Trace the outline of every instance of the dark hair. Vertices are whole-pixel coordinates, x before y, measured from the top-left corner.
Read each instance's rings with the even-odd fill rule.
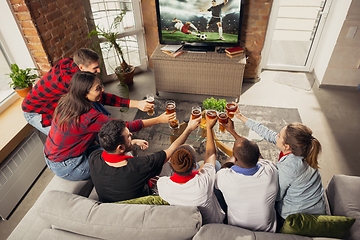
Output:
[[[54,112],[54,118],[59,128],[63,130],[67,127],[69,127],[72,122],[77,126],[79,125],[81,115],[91,110],[92,104],[86,97],[93,85],[97,76],[93,73],[89,72],[84,72],[80,71],[75,73],[70,82],[68,93],[61,97]]]
[[[192,171],[196,163],[196,153],[193,147],[184,144],[178,147],[171,156],[171,158],[170,162],[173,169],[175,173],[181,176],[186,176],[192,173]]]
[[[300,123],[291,123],[286,127],[285,132],[284,143],[289,145],[293,154],[296,156],[300,156],[304,157],[304,159],[312,168],[317,169],[319,168],[317,159],[319,154],[321,151],[321,144],[317,139],[312,136],[312,132],[310,128]]]
[[[104,148],[106,152],[111,153],[112,153],[116,150],[117,146],[125,143],[125,138],[124,140],[123,132],[126,128],[126,122],[122,120],[118,119],[114,119],[104,124],[106,125],[103,125],[98,134],[100,145]]]
[[[252,167],[256,166],[257,163],[260,156],[260,153],[258,145],[253,141],[249,140],[245,138],[241,138],[241,142],[237,143],[235,143],[233,151],[234,156],[236,160],[241,162],[242,163],[247,167]]]
[[[86,67],[88,67],[91,63],[96,62],[100,59],[100,56],[94,51],[90,49],[85,48],[81,48],[74,52],[73,56],[74,61],[78,67],[81,64],[85,66]]]

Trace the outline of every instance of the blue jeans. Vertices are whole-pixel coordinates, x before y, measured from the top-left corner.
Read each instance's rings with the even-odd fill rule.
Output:
[[[86,151],[81,155],[77,157],[67,159],[67,160],[60,162],[54,162],[48,159],[44,153],[47,165],[52,171],[57,176],[66,180],[73,181],[80,181],[88,179],[90,179],[90,177],[89,162],[88,162],[90,154],[94,151],[100,149],[104,149],[99,145],[93,145],[95,146],[88,147]]]
[[[50,126],[46,127],[43,127],[41,123],[42,117],[42,115],[37,113],[22,112],[27,122],[34,127],[46,135],[48,135],[50,130]]]

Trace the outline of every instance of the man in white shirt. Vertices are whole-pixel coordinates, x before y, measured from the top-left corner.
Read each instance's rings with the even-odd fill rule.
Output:
[[[216,174],[215,187],[221,191],[227,205],[227,216],[228,224],[243,227],[255,231],[261,231],[276,232],[276,219],[275,202],[278,189],[278,175],[276,167],[272,162],[262,159],[259,160],[260,154],[259,148],[255,142],[240,136],[236,133],[233,126],[233,122],[229,119],[228,123],[223,127],[234,136],[236,140],[233,147],[233,155]]]
[[[157,183],[158,191],[161,198],[170,203],[170,205],[193,206],[197,206],[202,214],[203,224],[212,223],[222,223],[226,214],[224,212],[221,208],[214,193],[216,151],[212,129],[215,124],[217,119],[207,119],[207,141],[203,167],[198,171],[193,171],[196,164],[195,153],[194,149],[190,146],[186,145],[181,146],[174,152],[170,159],[170,162],[174,172],[173,176],[169,177],[160,177]]]

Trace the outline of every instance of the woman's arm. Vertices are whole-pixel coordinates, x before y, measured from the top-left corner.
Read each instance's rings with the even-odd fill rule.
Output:
[[[165,111],[164,113],[157,117],[142,120],[143,122],[143,128],[149,127],[160,123],[168,123],[173,119],[176,117],[176,113],[174,113],[167,115]]]

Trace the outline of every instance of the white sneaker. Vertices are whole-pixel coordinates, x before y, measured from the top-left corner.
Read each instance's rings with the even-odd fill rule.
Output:
[[[219,40],[225,40],[225,38],[223,37],[219,37]]]

